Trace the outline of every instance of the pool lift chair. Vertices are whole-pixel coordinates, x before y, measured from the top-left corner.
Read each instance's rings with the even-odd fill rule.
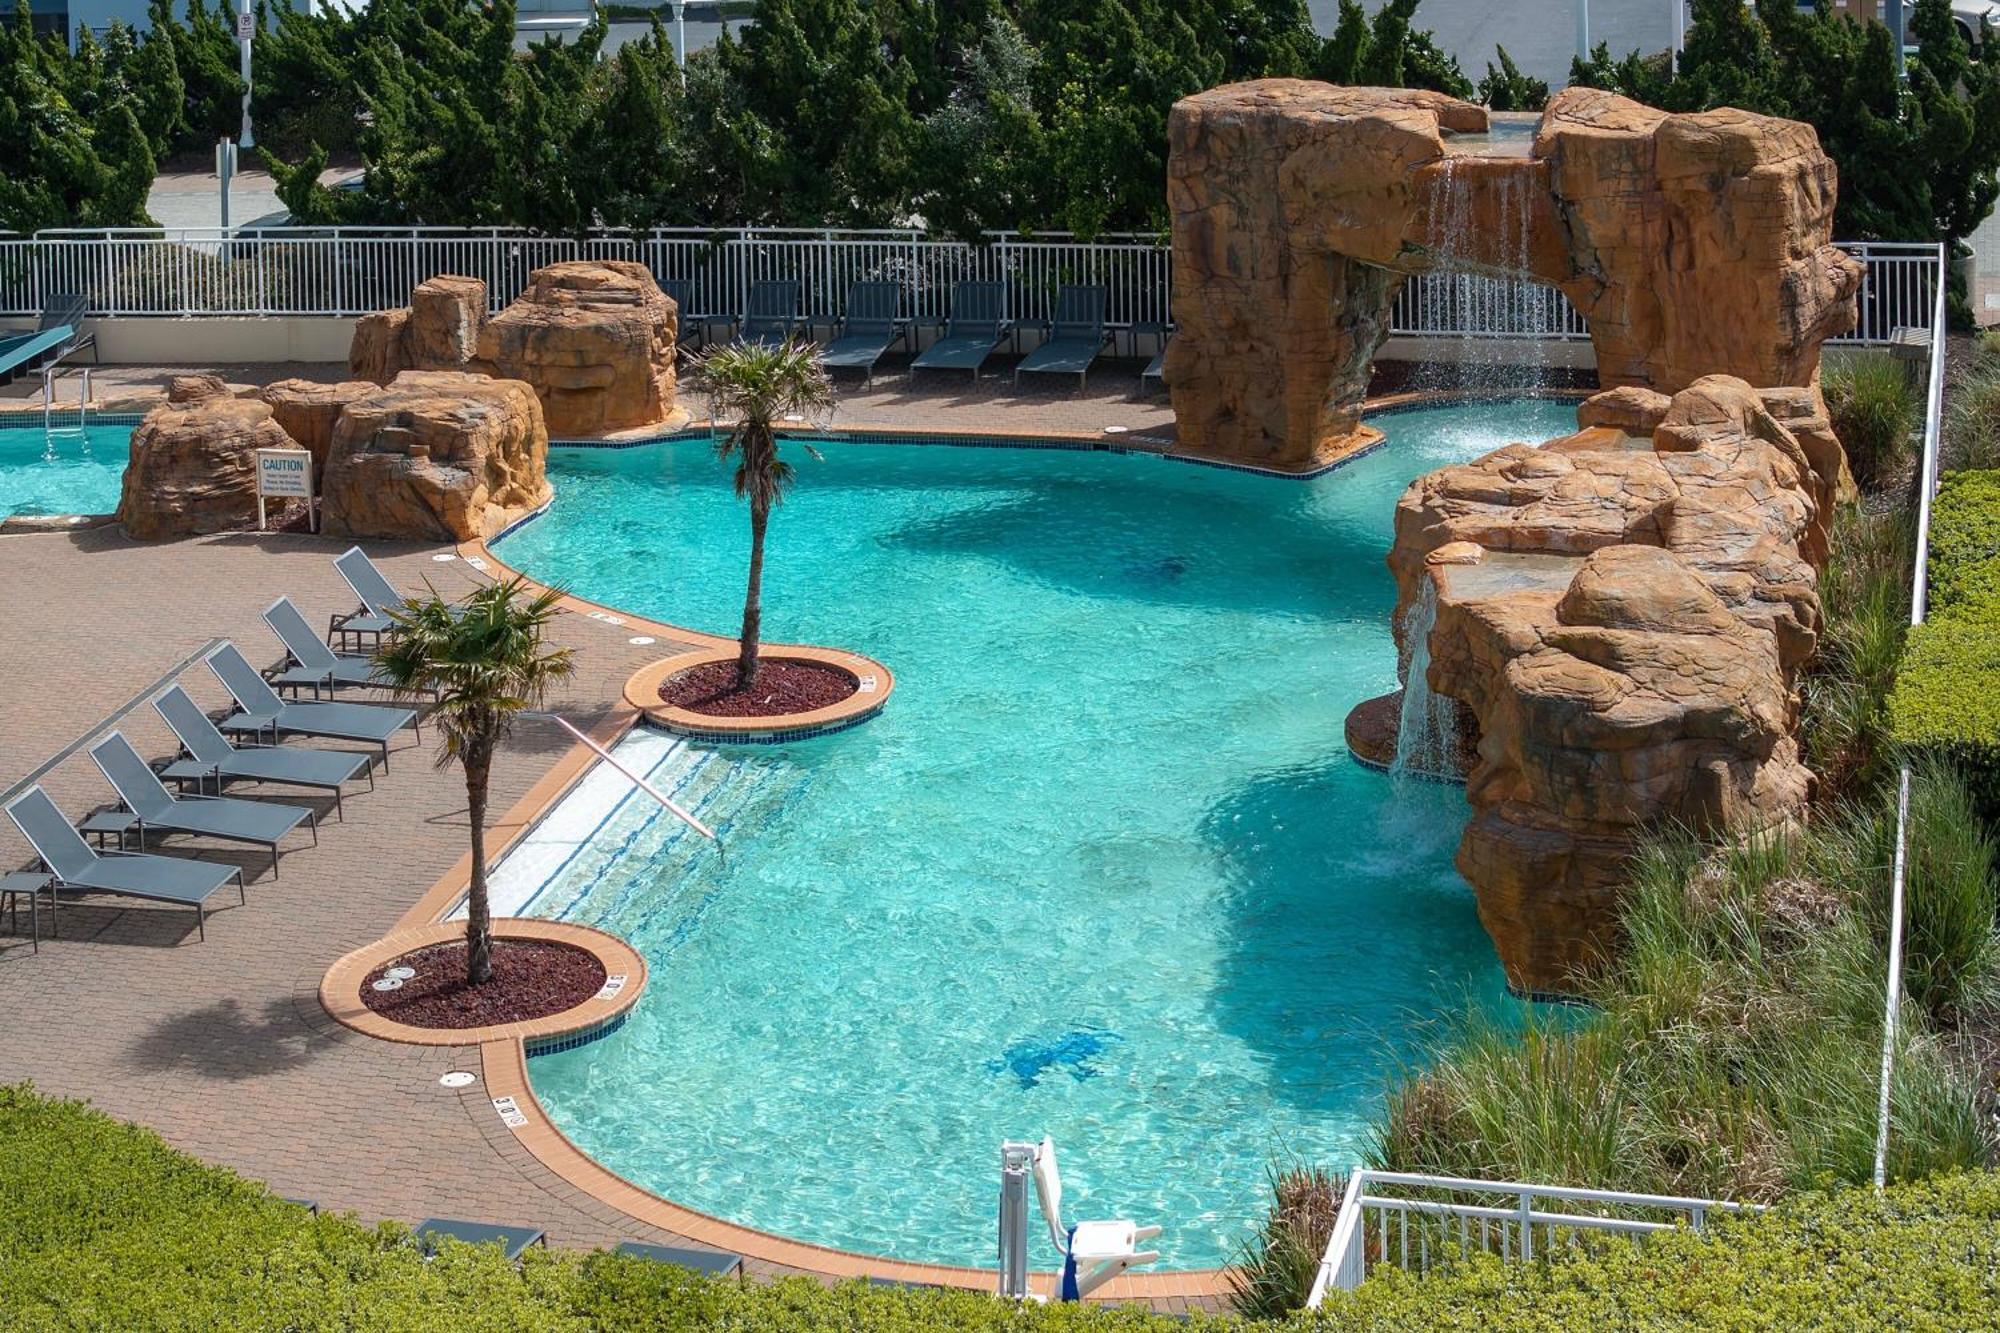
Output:
[[[1132,1267],[1158,1262],[1159,1251],[1139,1251],[1138,1243],[1161,1235],[1161,1226],[1139,1226],[1129,1220],[1080,1222],[1069,1226],[1062,1221],[1062,1187],[1053,1139],[1046,1137],[1038,1144],[1003,1141],[999,1247],[1001,1295],[1032,1300],[1027,1278],[1027,1234],[1026,1183],[1032,1176],[1040,1208],[1055,1246],[1064,1257],[1057,1299],[1076,1302]]]

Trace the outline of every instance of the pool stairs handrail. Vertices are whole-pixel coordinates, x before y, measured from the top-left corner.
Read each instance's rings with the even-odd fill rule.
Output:
[[[1762,1212],[1762,1206],[1719,1200],[1357,1169],[1350,1173],[1336,1221],[1305,1306],[1316,1310],[1331,1289],[1352,1290],[1359,1286],[1372,1266],[1389,1265],[1422,1274],[1456,1250],[1461,1257],[1475,1251],[1524,1261],[1585,1231],[1625,1235],[1638,1239],[1684,1224],[1701,1233],[1711,1213]],[[1536,1208],[1537,1201],[1580,1205],[1592,1211],[1560,1212]],[[1506,1197],[1504,1206],[1453,1196]],[[1371,1256],[1369,1223],[1375,1224]]]
[[[559,715],[549,712],[533,712],[525,715],[553,721],[663,807],[720,848],[722,844],[717,834],[699,819],[658,790],[646,779],[619,761],[607,750]]]
[[[1017,1299],[1032,1299],[1027,1283],[1026,1184],[1031,1177],[1051,1239],[1064,1261],[1057,1298],[1076,1302],[1132,1267],[1158,1262],[1159,1251],[1139,1251],[1138,1243],[1161,1235],[1159,1225],[1140,1226],[1128,1220],[1088,1221],[1066,1226],[1062,1219],[1062,1187],[1054,1142],[1047,1136],[1038,1144],[1008,1140],[1002,1143],[1002,1183],[1000,1213],[1000,1295]]]

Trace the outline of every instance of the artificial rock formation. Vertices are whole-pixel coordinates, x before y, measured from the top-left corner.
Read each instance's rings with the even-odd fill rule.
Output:
[[[323,479],[322,530],[331,535],[455,541],[494,536],[515,519],[547,503],[552,493],[545,474],[548,436],[541,405],[532,387],[522,382],[460,372],[405,371],[388,386],[345,405],[335,423]]]
[[[1676,392],[1704,374],[1729,373],[1764,386],[1810,386],[1824,339],[1853,325],[1861,267],[1830,244],[1836,173],[1810,126],[1728,109],[1673,116],[1597,89],[1569,88],[1552,99],[1524,152],[1486,139],[1487,112],[1441,94],[1273,79],[1226,86],[1181,100],[1170,115],[1168,200],[1173,224],[1175,311],[1180,330],[1165,364],[1183,450],[1295,470],[1341,455],[1371,436],[1358,423],[1372,358],[1387,334],[1392,305],[1405,276],[1441,266],[1556,285],[1589,320],[1601,384]]]
[[[1710,376],[1669,397],[1622,388],[1584,403],[1578,433],[1536,447],[1518,443],[1417,479],[1399,502],[1390,564],[1399,585],[1398,638],[1427,631],[1427,677],[1405,684],[1457,700],[1470,724],[1467,793],[1473,811],[1456,857],[1514,986],[1529,992],[1562,992],[1613,943],[1619,887],[1638,837],[1673,823],[1720,833],[1778,826],[1802,813],[1813,783],[1797,747],[1795,675],[1814,650],[1821,621],[1815,575],[1845,471],[1815,390],[1757,390],[1734,377]]]
[[[350,372],[384,386],[405,370],[471,371],[530,383],[541,400],[548,429],[560,435],[592,435],[667,421],[675,409],[678,310],[643,265],[621,261],[570,261],[535,270],[525,292],[497,316],[488,319],[486,285],[478,279],[441,274],[416,287],[410,307],[373,314],[358,321],[349,356]]]
[[[345,406],[378,392],[378,385],[360,380],[325,382],[302,379],[288,379],[275,382],[256,391],[255,397],[271,407],[275,419],[292,440],[312,454],[315,474],[322,473],[330,450],[335,425]]]
[[[216,376],[187,376],[171,382],[168,403],[148,412],[133,432],[116,515],[130,536],[144,541],[224,531],[245,525],[256,513],[256,449],[297,447],[262,401],[231,397],[227,386]]]

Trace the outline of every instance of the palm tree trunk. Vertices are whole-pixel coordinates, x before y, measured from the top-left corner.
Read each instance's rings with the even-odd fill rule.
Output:
[[[761,616],[761,578],[766,530],[769,516],[768,504],[753,498],[751,505],[752,540],[746,597],[740,639],[737,688],[746,691],[755,684],[759,663],[759,643]]]
[[[490,980],[492,942],[484,827],[490,780],[491,740],[482,736],[467,745],[462,756],[467,788],[471,846],[471,872],[467,908],[467,984],[480,985]]]

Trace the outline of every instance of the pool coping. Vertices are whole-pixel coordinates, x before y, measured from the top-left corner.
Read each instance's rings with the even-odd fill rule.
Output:
[[[873,1256],[791,1239],[688,1208],[628,1180],[579,1148],[556,1125],[536,1097],[529,1074],[527,1043],[517,1036],[502,1036],[478,1043],[484,1086],[516,1142],[538,1163],[601,1204],[627,1216],[752,1260],[837,1279],[868,1277],[985,1291],[997,1288],[996,1271]],[[489,829],[489,856],[496,865],[594,765],[598,757],[588,746],[576,742]],[[1094,1301],[1221,1300],[1233,1292],[1231,1268],[1122,1273],[1090,1297]],[[656,621],[564,592],[559,607],[687,646],[664,661],[684,666],[706,652],[736,650],[736,640]],[[1281,472],[1111,444],[1103,437],[1042,431],[1021,435],[1021,448],[1034,441],[1156,457],[1301,481],[1320,476],[1379,448],[1387,437],[1311,473]],[[1539,392],[1417,391],[1389,396],[1364,404],[1364,416],[1442,404],[1539,398],[1581,401],[1589,391],[1547,390]],[[398,932],[437,924],[463,900],[470,874],[469,851],[413,904],[397,925]],[[537,591],[549,587],[498,557],[484,538],[458,543],[459,557],[485,561],[482,573],[499,578],[518,578]],[[608,750],[643,718],[627,699],[619,699],[590,737]],[[675,439],[699,438],[709,430],[703,423],[657,439],[591,443],[583,447],[633,447]],[[943,436],[917,432],[877,433],[855,425],[843,433],[881,439],[949,441]],[[1053,1296],[1058,1274],[1040,1270],[1029,1277],[1036,1293]],[[539,516],[539,510],[507,528],[508,533]],[[996,442],[1006,437],[995,432],[971,438]],[[771,645],[772,652],[794,650],[803,645]]]

